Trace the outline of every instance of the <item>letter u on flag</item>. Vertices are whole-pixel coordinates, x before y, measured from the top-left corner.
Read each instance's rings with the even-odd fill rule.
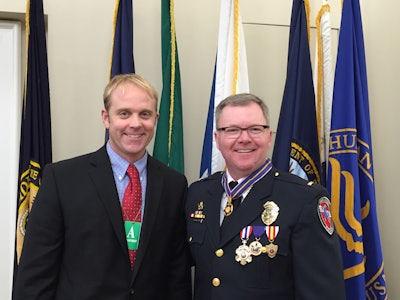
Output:
[[[387,294],[382,253],[381,248],[376,209],[371,136],[367,79],[361,14],[358,0],[344,0],[340,30],[338,52],[335,75],[332,109],[327,187],[331,194],[332,208],[332,217],[341,243],[347,299],[355,300],[376,299],[380,300],[387,299]]]
[[[245,42],[242,24],[239,9],[239,0],[221,0],[220,17],[218,40],[218,46],[214,70],[214,73],[204,139],[200,172],[200,177],[205,177],[219,171],[223,170],[225,166],[224,160],[215,143],[213,136],[215,129],[214,112],[217,105],[225,98],[233,94],[249,92],[249,86],[247,60]]]

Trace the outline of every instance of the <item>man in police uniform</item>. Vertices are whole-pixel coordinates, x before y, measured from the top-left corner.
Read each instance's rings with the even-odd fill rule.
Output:
[[[268,107],[257,97],[250,94],[241,94],[228,97],[218,105],[215,114],[216,124],[215,141],[226,162],[226,172],[217,173],[190,185],[186,207],[188,235],[195,272],[194,300],[215,299],[222,300],[226,299],[311,300],[340,300],[345,298],[343,272],[339,241],[335,232],[330,213],[330,203],[326,190],[320,185],[310,183],[292,174],[279,172],[266,157],[271,144],[272,133],[269,127]]]

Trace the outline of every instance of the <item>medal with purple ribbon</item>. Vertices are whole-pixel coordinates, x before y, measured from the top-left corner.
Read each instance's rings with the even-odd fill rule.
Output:
[[[265,226],[253,226],[253,232],[255,239],[254,241],[250,243],[249,248],[250,248],[250,252],[253,256],[257,256],[261,254],[262,252],[263,247],[262,245],[259,241],[264,232],[265,228]]]

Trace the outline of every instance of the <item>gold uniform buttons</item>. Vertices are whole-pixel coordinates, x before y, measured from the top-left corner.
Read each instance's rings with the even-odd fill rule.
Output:
[[[222,257],[224,254],[224,253],[223,249],[219,249],[215,251],[216,256],[218,257]]]
[[[192,242],[193,238],[194,237],[189,237],[188,241],[190,242],[188,243]]]
[[[220,284],[220,279],[218,278],[213,278],[212,283],[214,287],[218,287]]]

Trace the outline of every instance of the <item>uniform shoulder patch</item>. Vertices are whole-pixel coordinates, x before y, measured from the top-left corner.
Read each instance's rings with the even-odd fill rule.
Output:
[[[217,172],[216,172],[211,175],[201,178],[200,178],[196,181],[194,182],[202,182],[212,180],[220,180],[221,177],[224,172],[220,171],[219,171]]]
[[[323,227],[328,233],[330,235],[332,235],[334,231],[334,225],[332,219],[331,209],[330,200],[326,197],[322,197],[318,200],[317,211],[318,215],[321,223]]]

